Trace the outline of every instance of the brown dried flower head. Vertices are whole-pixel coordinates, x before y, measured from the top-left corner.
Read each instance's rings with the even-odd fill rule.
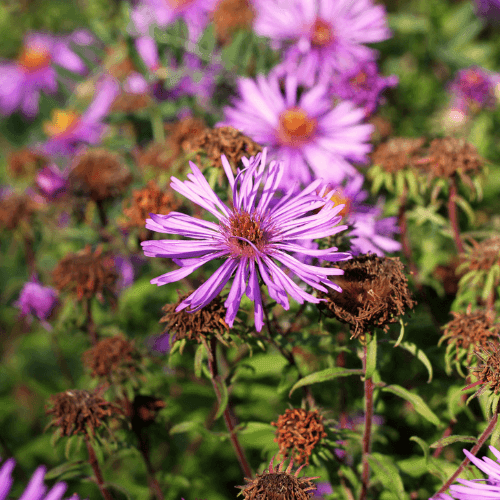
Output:
[[[485,392],[487,389],[491,389],[495,394],[500,394],[500,346],[499,342],[489,342],[486,348],[481,347],[479,351],[474,352],[480,361],[479,365],[470,371],[478,378],[478,383],[471,385],[483,385],[475,395],[478,396]]]
[[[308,411],[304,409],[299,408],[295,409],[287,409],[284,414],[279,416],[278,421],[270,424],[277,427],[275,442],[279,444],[281,454],[285,459],[292,455],[294,460],[299,464],[304,463],[309,465],[309,458],[315,446],[320,442],[322,438],[328,436],[324,430],[323,417],[317,410]]]
[[[64,291],[75,292],[79,301],[84,298],[89,299],[95,296],[102,301],[104,291],[109,292],[113,299],[117,292],[116,287],[117,281],[119,276],[115,266],[114,259],[111,255],[103,252],[100,246],[93,253],[89,244],[84,249],[75,254],[68,254],[59,262],[53,272],[53,281],[56,288],[60,291]]]
[[[327,295],[320,292],[319,297],[326,298],[326,302],[320,303],[319,307],[325,309],[340,321],[349,324],[352,336],[356,338],[369,331],[371,327],[383,327],[386,332],[389,324],[397,322],[399,316],[404,315],[406,308],[413,308],[416,303],[412,298],[408,286],[408,281],[404,273],[404,268],[399,258],[395,257],[381,257],[371,254],[357,256],[350,260],[337,263],[338,267],[344,270],[344,275],[336,277],[336,283],[343,289],[342,293],[332,290]]]
[[[284,471],[284,460],[274,469],[272,457],[268,470],[261,474],[257,474],[254,479],[245,478],[246,486],[236,486],[241,489],[241,493],[245,500],[307,500],[313,496],[316,486],[312,480],[320,477],[298,477],[299,472],[304,466],[299,467],[294,474],[292,474],[293,460],[290,460],[289,466]]]
[[[172,211],[176,210],[180,204],[169,191],[161,190],[155,182],[150,180],[145,188],[133,190],[131,199],[124,201],[123,206],[123,213],[127,219],[121,225],[126,228],[137,228],[144,229],[145,225],[150,213],[166,215]]]
[[[48,164],[48,159],[41,154],[26,148],[9,153],[7,164],[11,174],[15,178],[34,175],[40,170]]]
[[[487,272],[495,265],[500,265],[500,236],[493,236],[479,243],[472,239],[472,247],[463,258],[463,262],[460,268],[468,272],[471,271],[483,271]]]
[[[87,368],[91,370],[91,376],[97,378],[103,378],[110,382],[116,379],[120,380],[129,376],[131,372],[135,372],[137,363],[140,358],[140,356],[134,345],[134,341],[129,341],[119,334],[115,336],[106,338],[100,341],[90,349],[84,352],[82,356],[83,363]]]
[[[455,296],[458,291],[458,284],[462,273],[457,272],[457,268],[460,262],[458,258],[454,258],[446,264],[439,265],[434,269],[433,273],[433,277],[437,279],[443,286],[446,295],[451,296]]]
[[[172,163],[172,154],[167,143],[162,143],[151,141],[145,149],[138,149],[134,151],[135,161],[142,171],[150,167],[156,170],[165,170],[169,169]]]
[[[174,123],[166,124],[165,128],[168,133],[167,144],[171,152],[171,162],[175,161],[182,154],[190,151],[189,148],[189,143],[191,139],[201,133],[206,127],[204,122],[199,118],[188,116]]]
[[[9,230],[15,229],[23,221],[29,222],[30,218],[40,206],[30,197],[25,194],[18,194],[13,192],[3,196],[0,196],[0,228],[4,227]]]
[[[84,390],[70,390],[52,395],[49,400],[53,407],[46,410],[46,415],[53,415],[52,420],[49,425],[61,428],[61,435],[66,436],[75,435],[79,433],[95,435],[95,430],[101,426],[104,420],[110,417],[117,416],[121,413],[120,409],[111,403],[102,398],[104,388],[102,387],[92,392]]]
[[[142,93],[128,92],[123,90],[116,98],[113,102],[111,109],[112,112],[131,113],[147,108],[153,101],[151,96],[147,93]]]
[[[212,166],[218,167],[222,167],[221,155],[225,155],[234,169],[241,161],[242,157],[251,157],[262,151],[262,147],[236,129],[227,126],[213,129],[207,128],[201,133],[191,139],[188,144],[188,151],[197,152],[202,151],[210,161]]]
[[[71,172],[69,178],[75,192],[82,193],[88,196],[95,201],[100,201],[120,195],[124,192],[132,180],[132,176],[125,165],[123,164],[118,155],[102,148],[93,149],[89,148],[75,156],[71,168]]]
[[[226,310],[222,303],[221,299],[217,297],[206,306],[195,312],[189,313],[184,309],[177,312],[175,311],[177,307],[189,294],[181,295],[177,303],[165,305],[162,309],[166,314],[161,318],[160,323],[166,323],[165,332],[172,334],[171,341],[174,342],[182,339],[195,340],[199,343],[214,336],[223,343],[226,343],[224,337],[228,333],[230,329],[224,320]]]
[[[375,149],[371,155],[371,160],[374,165],[380,165],[387,173],[394,173],[412,166],[417,154],[425,142],[425,138],[412,138],[394,137],[381,144]]]
[[[216,37],[221,45],[225,45],[231,43],[233,35],[239,30],[251,28],[255,17],[255,12],[251,4],[248,0],[219,0],[215,9],[212,15],[212,20],[214,24]]]

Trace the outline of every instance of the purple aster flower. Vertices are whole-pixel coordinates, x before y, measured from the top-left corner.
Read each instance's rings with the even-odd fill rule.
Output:
[[[40,466],[34,472],[25,490],[19,498],[22,500],[61,500],[67,488],[67,484],[63,482],[57,482],[47,493],[47,487],[44,483],[44,477],[46,473],[46,466]],[[5,500],[12,497],[8,496],[14,482],[12,474],[15,464],[15,460],[11,458],[6,460],[0,468],[0,500]],[[71,500],[78,500],[77,494],[71,496]]]
[[[147,341],[149,348],[152,352],[160,354],[164,354],[170,351],[171,345],[170,333],[166,332],[159,335],[151,336]]]
[[[120,92],[120,85],[113,77],[105,76],[96,86],[95,96],[89,107],[82,115],[70,110],[54,110],[52,121],[45,123],[44,130],[49,137],[48,141],[42,146],[44,152],[50,154],[59,154],[66,155],[74,153],[78,145],[82,143],[95,144],[99,143],[105,130],[105,126],[101,121],[108,113],[113,102]]]
[[[134,267],[132,263],[131,259],[120,255],[114,257],[115,266],[119,274],[119,280],[118,278],[117,289],[121,290],[133,284],[134,280]]]
[[[148,36],[143,36],[135,39],[135,45],[136,49],[147,68],[152,72],[157,71],[161,66],[159,57],[158,48],[155,41],[152,37]]]
[[[496,85],[500,82],[500,75],[489,72],[482,68],[478,67],[471,67],[459,71],[449,87],[453,97],[453,108],[465,111],[486,108],[493,109],[496,103],[495,90]]]
[[[291,41],[291,46],[285,46],[284,61],[295,66],[303,81],[308,86],[312,86],[317,77],[322,82],[327,81],[336,70],[341,71],[352,67],[357,61],[375,58],[375,51],[363,44],[382,41],[390,37],[391,33],[387,26],[386,13],[383,6],[374,4],[369,0],[253,0],[257,15],[254,24],[254,29],[257,34],[268,37],[274,42],[280,45]]]
[[[61,66],[71,71],[82,74],[87,70],[83,60],[70,49],[70,42],[75,42],[74,37],[57,37],[40,33],[30,33],[25,38],[22,50],[16,61],[0,63],[0,113],[8,116],[19,108],[28,118],[33,118],[38,112],[38,103],[41,90],[50,94],[57,92],[57,75],[53,64]]]
[[[351,70],[345,71],[337,74],[330,85],[330,89],[333,94],[338,97],[345,100],[350,100],[358,106],[364,108],[366,115],[370,115],[376,110],[382,99],[381,94],[386,89],[398,85],[398,78],[394,74],[388,77],[384,77],[379,74],[377,65],[374,60],[358,62]]]
[[[331,484],[327,482],[320,482],[316,483],[316,489],[313,493],[312,500],[322,500],[325,495],[329,495],[333,493],[333,490]]]
[[[48,330],[53,329],[47,321],[58,302],[57,292],[53,289],[49,287],[45,287],[40,284],[35,276],[33,276],[30,282],[27,282],[22,289],[18,300],[14,305],[20,309],[21,316],[34,315],[39,319],[44,327]]]
[[[271,203],[285,170],[285,163],[272,161],[266,170],[266,149],[264,153],[250,159],[242,158],[245,168],[234,177],[228,160],[222,155],[222,164],[232,191],[232,202],[229,207],[216,195],[196,165],[190,161],[192,172],[184,183],[172,177],[171,187],[209,212],[217,219],[217,223],[205,221],[177,212],[166,215],[151,214],[151,219],[146,220],[146,228],[159,232],[184,236],[191,240],[155,240],[142,242],[146,256],[172,258],[181,268],[153,279],[151,283],[161,285],[177,281],[187,276],[207,262],[222,259],[223,263],[211,277],[181,303],[176,310],[197,311],[212,301],[222,290],[233,275],[234,279],[225,304],[227,311],[225,322],[232,327],[244,293],[255,305],[255,328],[260,331],[263,325],[263,312],[259,276],[267,287],[270,297],[286,309],[290,308],[287,293],[300,304],[305,301],[317,303],[321,300],[306,292],[291,279],[289,274],[293,273],[306,284],[326,292],[326,286],[339,291],[338,286],[328,280],[328,276],[343,274],[339,269],[313,266],[301,263],[287,252],[301,253],[333,262],[350,258],[350,254],[336,252],[336,248],[314,250],[301,246],[300,241],[326,237],[344,230],[347,226],[336,226],[341,219],[338,215],[343,206],[335,207],[330,199],[331,193],[323,189],[317,194],[322,182],[318,179],[298,194],[290,190],[271,209]],[[283,266],[289,269],[290,273],[283,272]]]
[[[500,0],[475,0],[476,8],[476,12],[478,16],[484,17],[487,22],[498,24],[500,21]]]
[[[479,469],[483,472],[488,475],[488,479],[478,479],[470,480],[458,479],[459,485],[451,485],[449,493],[454,499],[461,500],[483,500],[500,498],[500,453],[494,446],[489,446],[490,450],[495,456],[497,460],[495,461],[487,457],[483,457],[483,460],[479,459],[464,449],[463,451],[467,458]],[[433,500],[442,499],[436,495]]]
[[[55,164],[49,164],[38,172],[35,182],[39,190],[43,197],[50,201],[53,201],[59,198],[67,191],[68,185],[68,177],[67,172],[61,172]]]
[[[297,92],[298,82],[295,76],[287,75],[284,80],[284,94],[280,86],[280,82],[276,75],[258,75],[256,80],[240,77],[238,84],[240,99],[235,101],[232,107],[224,107],[225,121],[222,125],[229,125],[240,130],[259,144],[268,146],[273,157],[280,157],[288,167],[282,180],[282,186],[288,187],[296,182],[307,184],[317,177],[338,184],[347,176],[355,176],[358,172],[348,161],[365,162],[372,145],[368,143],[374,126],[361,123],[365,115],[363,110],[354,106],[351,102],[341,102],[334,108],[326,86],[318,85],[306,91],[298,99]]]

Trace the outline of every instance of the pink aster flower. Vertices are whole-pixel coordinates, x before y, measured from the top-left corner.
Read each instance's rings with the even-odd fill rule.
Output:
[[[272,161],[266,170],[266,149],[264,153],[243,161],[245,168],[234,177],[228,160],[222,155],[222,164],[232,191],[232,200],[228,207],[214,192],[196,165],[190,161],[192,172],[184,183],[172,177],[171,187],[212,214],[218,222],[209,222],[176,212],[165,215],[150,214],[151,218],[146,220],[146,229],[169,234],[178,234],[190,240],[161,240],[144,241],[142,245],[146,256],[170,258],[181,268],[153,279],[151,283],[161,285],[177,281],[187,276],[207,262],[222,259],[223,263],[212,276],[178,306],[177,310],[197,311],[208,304],[218,295],[234,275],[234,279],[225,304],[227,311],[225,321],[232,327],[244,293],[255,304],[255,328],[260,331],[263,325],[263,312],[259,276],[268,289],[269,296],[284,308],[289,309],[288,294],[299,303],[306,301],[316,303],[321,301],[297,285],[290,277],[291,272],[311,287],[327,292],[327,287],[340,290],[327,276],[344,274],[339,269],[313,266],[302,263],[289,253],[300,253],[332,262],[350,258],[350,254],[337,252],[335,248],[316,250],[303,247],[300,241],[327,237],[344,230],[347,226],[337,226],[341,219],[338,215],[343,206],[335,206],[329,198],[332,194],[323,189],[317,194],[321,181],[315,181],[298,194],[290,190],[276,205],[271,205],[285,170],[285,163]]]
[[[48,141],[41,147],[46,154],[60,154],[65,155],[74,153],[78,145],[82,143],[93,144],[99,143],[105,130],[105,126],[102,121],[109,111],[113,102],[120,92],[120,85],[114,78],[106,76],[97,84],[94,98],[87,110],[81,115],[71,110],[54,110],[52,120],[44,124],[44,131],[49,137]]]
[[[46,466],[41,466],[36,469],[24,491],[19,498],[23,500],[62,500],[64,494],[67,488],[67,484],[63,482],[57,482],[47,493],[47,487],[44,483],[44,477],[46,473]],[[12,476],[12,472],[15,466],[15,460],[11,458],[4,462],[0,468],[0,500],[5,500],[12,497],[8,496],[14,481]],[[78,500],[77,494],[71,496],[71,500]]]
[[[57,166],[53,163],[48,165],[38,172],[35,182],[39,192],[47,201],[53,201],[59,198],[67,191],[68,185],[68,171],[61,172]]]
[[[277,75],[272,74],[267,77],[258,75],[256,80],[240,77],[238,84],[240,99],[234,101],[233,106],[224,108],[225,119],[223,125],[229,125],[240,130],[259,144],[269,147],[270,154],[283,160],[287,166],[282,182],[283,186],[289,187],[296,182],[307,184],[315,177],[338,184],[345,178],[355,176],[357,171],[349,161],[366,162],[368,153],[371,149],[369,142],[373,129],[373,125],[361,123],[366,113],[349,102],[341,102],[333,107],[327,88],[321,85],[317,85],[306,91],[299,98],[297,92],[298,83],[295,75],[287,75],[284,80],[283,91]]]
[[[374,58],[376,52],[363,44],[378,42],[388,39],[391,35],[387,25],[385,8],[380,5],[374,5],[371,0],[253,0],[257,15],[254,24],[254,29],[257,34],[268,37],[275,43],[284,47],[284,61],[296,66],[298,72],[306,85],[312,86],[317,77],[322,82],[327,81],[336,69],[341,71],[352,67],[356,62]]]
[[[82,74],[87,70],[83,60],[70,49],[70,42],[84,42],[78,32],[75,36],[57,37],[40,33],[31,33],[25,37],[23,46],[17,60],[0,64],[0,113],[8,116],[19,108],[28,118],[33,118],[38,112],[38,103],[41,90],[51,95],[57,91],[57,74],[53,64],[59,65],[71,71]]]

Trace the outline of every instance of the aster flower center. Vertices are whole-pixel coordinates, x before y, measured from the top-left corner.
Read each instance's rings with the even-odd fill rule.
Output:
[[[75,126],[79,119],[79,115],[75,112],[71,111],[59,110],[55,110],[53,113],[52,120],[45,122],[43,128],[45,133],[50,137],[60,135],[70,130]]]
[[[472,86],[479,85],[483,84],[485,82],[485,78],[480,74],[474,70],[470,70],[465,73],[464,78],[464,83],[465,83]]]
[[[316,19],[312,26],[311,31],[311,43],[313,46],[320,47],[326,46],[332,42],[334,38],[333,34],[333,30],[330,24],[320,18],[316,18]]]
[[[336,206],[338,205],[345,204],[344,208],[337,214],[343,217],[346,217],[349,213],[351,203],[350,199],[346,196],[345,195],[342,190],[338,188],[331,197],[330,199],[333,201]]]
[[[253,257],[257,253],[262,251],[270,239],[269,231],[263,227],[263,217],[259,214],[250,214],[244,210],[233,214],[229,220],[229,224],[224,228],[227,235],[229,247],[232,255],[236,257]]]
[[[34,44],[23,47],[18,59],[18,64],[22,66],[25,70],[30,71],[35,71],[46,67],[50,65],[51,59],[51,55],[49,51],[44,47],[39,45]]]
[[[367,73],[362,70],[358,73],[352,78],[350,80],[351,85],[356,88],[363,88],[367,86]]]
[[[317,123],[315,119],[309,118],[306,112],[299,108],[292,108],[287,110],[280,115],[278,133],[281,144],[294,146],[302,144],[312,137],[317,127]]]
[[[175,10],[180,10],[188,6],[193,3],[194,0],[165,0],[168,7],[169,7]]]

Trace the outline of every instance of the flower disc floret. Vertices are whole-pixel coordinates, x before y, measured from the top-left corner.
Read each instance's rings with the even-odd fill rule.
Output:
[[[283,269],[287,268],[305,283],[321,291],[327,291],[327,287],[340,291],[339,287],[329,280],[329,276],[343,274],[338,268],[327,268],[304,264],[289,253],[296,253],[333,262],[350,258],[350,254],[337,252],[336,247],[319,250],[302,246],[301,241],[327,237],[344,230],[348,226],[336,226],[341,220],[339,214],[344,205],[335,206],[331,200],[332,192],[320,187],[322,182],[318,179],[297,195],[292,187],[281,199],[274,200],[285,167],[283,162],[272,162],[266,170],[266,151],[250,159],[243,158],[244,168],[234,176],[227,158],[222,155],[222,164],[232,191],[232,206],[226,205],[214,192],[196,165],[191,163],[192,172],[184,183],[172,177],[171,187],[212,214],[219,223],[206,221],[176,212],[165,215],[152,214],[145,227],[156,232],[182,235],[190,240],[174,241],[170,240],[146,241],[142,243],[146,256],[172,258],[181,268],[153,279],[151,283],[161,285],[177,281],[187,276],[207,262],[223,258],[223,263],[209,279],[178,305],[177,311],[195,312],[208,304],[218,295],[234,275],[234,279],[225,304],[227,311],[225,322],[232,327],[244,293],[255,303],[255,327],[260,331],[263,325],[263,311],[259,277],[267,288],[270,297],[283,307],[289,309],[288,295],[301,304],[305,301],[316,303],[321,301],[297,285]]]

